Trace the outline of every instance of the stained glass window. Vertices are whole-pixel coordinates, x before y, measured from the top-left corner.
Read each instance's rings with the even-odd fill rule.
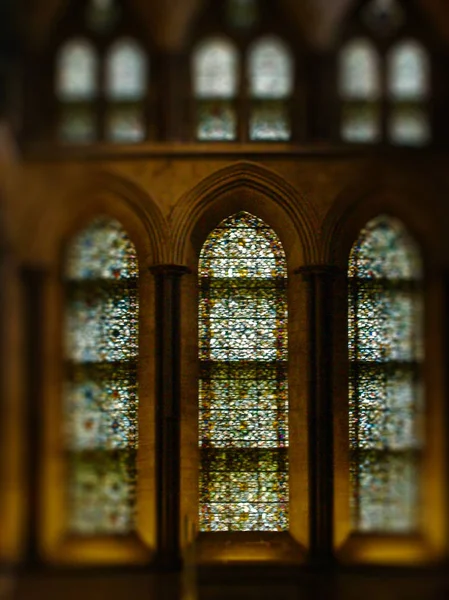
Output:
[[[56,75],[56,91],[57,95],[61,100],[68,101],[90,100],[96,96],[97,92],[97,56],[94,49],[88,41],[81,38],[68,41],[64,45],[60,50],[57,58]]]
[[[375,49],[367,39],[359,38],[348,43],[342,50],[340,56],[340,63],[339,84],[341,97],[347,99],[353,99],[374,100],[381,94],[380,81],[379,58]]]
[[[369,222],[361,232],[350,253],[349,266],[349,348],[350,370],[349,409],[352,496],[351,503],[353,528],[361,532],[404,533],[416,530],[419,526],[419,467],[422,442],[423,396],[420,375],[420,364],[423,358],[422,317],[423,304],[420,288],[422,268],[419,250],[401,222],[392,217],[382,215]]]
[[[289,98],[293,90],[294,75],[293,68],[294,64],[290,53],[282,41],[275,37],[270,36],[258,40],[250,49],[248,57],[248,63],[250,87],[250,94],[254,99],[250,115],[249,134],[251,140],[289,140],[291,133],[291,127],[288,109],[285,100]]]
[[[275,37],[265,37],[254,43],[249,52],[249,71],[251,96],[261,98],[285,98],[291,95],[293,86],[293,61],[289,51],[281,40]]]
[[[361,38],[350,41],[341,51],[339,67],[339,81],[340,95],[342,99],[341,130],[342,139],[349,142],[357,142],[364,143],[377,141],[380,136],[380,113],[378,101],[381,92],[380,81],[380,71],[379,58],[375,49],[369,41]]]
[[[238,77],[238,54],[236,48],[228,41],[222,38],[212,38],[202,42],[195,51],[193,58],[194,95],[197,100],[197,138],[201,140],[235,140],[237,127],[237,118],[234,103],[230,100],[236,97]]]
[[[60,107],[61,112],[59,126],[59,139],[65,142],[74,143],[89,143],[94,141],[96,133],[96,126],[95,115],[92,107],[83,105],[80,106],[72,105]]]
[[[106,93],[108,98],[116,100],[140,100],[145,94],[147,82],[147,64],[146,55],[138,43],[131,39],[121,39],[113,44],[108,53],[106,61]]]
[[[135,248],[119,222],[106,217],[97,217],[73,239],[66,252],[65,269],[66,311],[65,328],[66,375],[64,390],[65,431],[68,471],[68,530],[79,535],[100,534],[126,534],[134,529],[136,482],[136,452],[138,441],[137,411],[138,407],[137,363],[138,355],[138,268]]]
[[[237,89],[238,67],[238,56],[237,51],[230,41],[222,38],[213,38],[204,41],[199,45],[194,54],[193,62],[194,84],[194,90],[196,98],[231,98],[235,96]]]
[[[430,126],[427,112],[424,108],[417,106],[398,106],[392,108],[389,119],[389,138],[392,143],[405,146],[421,146],[427,144],[431,138]]]
[[[208,237],[201,252],[199,265],[200,285],[199,321],[200,392],[199,441],[201,461],[200,486],[200,527],[202,531],[280,531],[288,528],[288,439],[287,348],[286,261],[282,245],[273,231],[262,221],[246,212],[240,212],[222,221]]]
[[[342,139],[348,142],[362,143],[374,142],[380,140],[380,109],[378,105],[373,105],[369,103],[348,103],[342,106],[341,127],[341,133]]]
[[[429,88],[429,68],[427,55],[423,47],[416,40],[408,40],[395,45],[390,52],[388,58],[388,86],[390,95],[396,99],[419,100],[423,99],[428,94]]]

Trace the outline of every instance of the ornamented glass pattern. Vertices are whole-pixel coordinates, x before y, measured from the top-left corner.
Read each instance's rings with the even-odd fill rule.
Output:
[[[57,58],[56,73],[56,93],[60,100],[69,101],[91,100],[97,95],[97,73],[98,63],[97,56],[94,49],[88,41],[81,38],[68,41],[64,45],[60,50]]]
[[[203,101],[198,103],[197,108],[197,139],[207,141],[228,141],[236,139],[237,125],[237,119],[234,106],[231,102],[215,100],[217,101]]]
[[[82,105],[78,106],[68,105],[70,106],[62,106],[60,110],[61,111],[59,125],[59,131],[58,136],[60,140],[70,143],[88,143],[93,141],[96,135],[95,116],[91,106]]]
[[[419,367],[423,357],[422,336],[422,296],[420,290],[422,269],[419,251],[402,224],[397,219],[382,215],[369,222],[361,232],[351,251],[349,263],[349,343],[350,377],[349,404],[352,496],[351,503],[353,528],[361,532],[404,533],[416,530],[419,525],[419,465],[422,442],[423,398]]]
[[[254,104],[251,112],[249,128],[251,140],[288,141],[291,136],[291,132],[290,117],[288,109],[284,102],[280,101],[267,101],[265,102],[259,102]]]
[[[142,141],[145,137],[145,126],[141,107],[138,105],[125,106],[115,106],[110,108],[107,113],[106,130],[106,135],[107,139],[116,142],[137,142]]]
[[[342,107],[341,136],[344,141],[358,143],[365,143],[374,142],[380,139],[380,113],[378,104],[353,102],[355,103],[345,103]]]
[[[238,57],[237,50],[230,41],[222,38],[212,38],[202,42],[196,50],[193,56],[193,70],[194,94],[196,98],[231,98],[236,95],[238,74]]]
[[[374,46],[366,39],[360,38],[350,41],[342,50],[340,56],[339,86],[341,97],[345,99],[360,100],[376,100],[380,94],[380,83],[379,58]]]
[[[283,42],[275,37],[265,37],[255,42],[249,52],[249,69],[250,87],[251,95],[256,98],[266,98],[280,99],[289,97],[293,89],[293,61],[290,53]]]
[[[200,496],[200,528],[204,531],[280,531],[288,528],[288,433],[286,265],[285,254],[278,238],[270,228],[257,218],[245,212],[240,212],[224,220],[208,237],[201,252],[199,266],[200,286],[199,325],[200,355],[200,392],[199,443],[201,455]]]
[[[109,98],[115,100],[140,100],[145,94],[147,82],[147,63],[146,56],[140,45],[131,39],[123,39],[114,43],[108,53],[106,61],[106,93]]]
[[[79,535],[102,534],[126,534],[134,529],[136,482],[136,453],[138,441],[138,389],[137,370],[138,348],[138,271],[136,250],[119,222],[106,217],[98,217],[73,240],[66,253],[65,269],[66,305],[65,340],[66,376],[64,392],[65,432],[68,468],[69,530]]]
[[[431,136],[429,120],[427,113],[424,108],[417,106],[398,105],[392,109],[388,124],[390,141],[394,144],[408,146],[421,146],[427,144],[430,140]]]
[[[388,55],[388,87],[390,95],[395,99],[400,100],[421,100],[427,96],[429,89],[429,68],[427,55],[423,47],[416,40],[408,40],[395,45]]]

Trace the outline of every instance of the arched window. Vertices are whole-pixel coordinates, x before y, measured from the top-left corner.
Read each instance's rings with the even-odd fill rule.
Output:
[[[239,60],[237,50],[229,40],[217,37],[205,40],[197,47],[193,55],[193,79],[194,95],[196,99],[197,116],[196,135],[199,140],[232,140],[236,138],[237,130],[237,119],[235,103],[237,91],[239,72]]]
[[[73,142],[88,142],[93,140],[96,134],[95,111],[95,99],[98,94],[98,58],[94,47],[86,40],[82,38],[76,38],[65,43],[59,51],[57,58],[56,75],[56,94],[60,104],[59,135],[62,140]]]
[[[368,39],[358,38],[347,43],[341,51],[339,59],[339,89],[342,102],[341,129],[341,136],[343,140],[351,142],[374,142],[380,137],[380,121],[379,100],[381,92],[379,57],[375,48]]]
[[[429,140],[430,135],[426,102],[430,91],[428,55],[422,46],[415,40],[404,40],[395,45],[390,51],[388,57],[388,89],[391,105],[389,124],[389,137],[393,143],[409,145],[421,145]]]
[[[146,95],[147,79],[147,60],[146,55],[138,43],[131,39],[122,39],[117,41],[110,47],[106,59],[106,94],[108,101],[107,128],[106,137],[113,141],[128,141],[135,142],[140,141],[145,137],[144,114],[143,101]]]
[[[77,32],[56,51],[54,96],[58,106],[58,125],[55,139],[69,143],[89,143],[106,140],[110,142],[133,143],[140,142],[153,133],[153,128],[149,127],[148,116],[153,94],[148,84],[148,58],[142,35],[137,25],[133,26],[126,4],[115,0],[90,0],[86,2],[74,2],[69,9],[67,27]],[[121,24],[119,37],[116,29]]]
[[[295,33],[289,31],[288,19],[282,26],[282,15],[278,13],[277,4],[258,0],[222,0],[210,3],[203,22],[207,23],[208,31],[199,33],[201,41],[193,49],[191,69],[193,103],[196,117],[193,137],[197,140],[281,142],[291,140],[299,130],[296,115],[300,115],[302,110],[301,98],[294,102],[297,87],[296,74]]]
[[[64,270],[66,296],[65,345],[66,371],[64,393],[65,427],[67,455],[68,530],[79,535],[106,534],[127,534],[134,530],[136,486],[136,451],[138,443],[137,409],[138,405],[137,367],[138,353],[138,266],[135,248],[119,222],[106,217],[97,217],[74,238],[67,249]]]
[[[294,63],[289,51],[280,39],[270,36],[257,40],[249,50],[248,59],[248,64],[250,87],[250,94],[253,99],[251,110],[249,128],[249,136],[251,140],[289,140],[291,133],[290,115],[287,102],[293,92],[294,82]]]
[[[344,141],[369,143],[386,141],[395,145],[412,146],[424,145],[431,141],[430,113],[431,83],[431,66],[430,53],[422,42],[409,36],[408,31],[416,31],[419,27],[420,15],[416,14],[412,3],[401,0],[366,0],[354,9],[354,16],[349,25],[350,37],[346,39],[339,58],[339,88],[341,103],[340,136]]]
[[[286,261],[282,245],[274,232],[262,221],[246,212],[240,212],[221,222],[208,237],[201,252],[199,265],[200,285],[199,324],[200,351],[200,393],[199,442],[201,458],[200,503],[200,530],[205,531],[280,531],[288,528],[288,499],[287,346]]]
[[[401,222],[392,217],[381,215],[369,222],[362,230],[350,253],[349,264],[349,322],[350,395],[349,401],[352,502],[352,528],[358,532],[407,533],[420,529],[419,506],[420,457],[423,441],[423,402],[420,370],[423,354],[422,319],[423,302],[421,291],[422,268],[419,250]]]

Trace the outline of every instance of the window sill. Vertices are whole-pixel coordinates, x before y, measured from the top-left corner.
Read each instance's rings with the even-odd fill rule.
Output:
[[[88,536],[90,537],[67,536],[52,548],[43,551],[45,561],[55,565],[90,566],[125,565],[141,565],[150,563],[153,558],[153,552],[141,539],[137,534],[124,536]]]
[[[295,565],[304,564],[306,557],[306,550],[294,540],[289,533],[263,532],[218,532],[216,533],[200,533],[197,539],[195,551],[197,564],[201,566],[225,564],[230,565],[268,564],[287,565]]]
[[[37,142],[23,142],[21,149],[23,159],[29,161],[49,161],[86,160],[107,159],[146,158],[150,157],[159,158],[169,157],[178,158],[200,156],[226,157],[233,156],[262,156],[266,158],[270,157],[299,156],[321,157],[334,156],[350,157],[379,156],[404,156],[445,154],[443,149],[428,146],[419,148],[409,147],[394,147],[383,145],[346,144],[341,142],[321,141],[305,143],[253,142],[242,143],[236,142],[146,142],[133,144],[105,143],[79,144],[77,145],[35,141]]]
[[[370,564],[382,566],[408,566],[436,564],[442,559],[437,552],[430,545],[422,535],[391,535],[369,534],[351,534],[336,552],[336,558],[342,564]]]

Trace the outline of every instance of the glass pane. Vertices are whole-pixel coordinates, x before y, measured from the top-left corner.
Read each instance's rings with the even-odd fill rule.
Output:
[[[416,529],[419,523],[418,468],[417,460],[413,453],[385,454],[374,452],[364,452],[360,457],[358,471],[352,474],[354,489],[358,490],[358,497],[352,499],[352,505],[357,508],[358,517],[356,523],[357,531],[366,532],[410,533]]]
[[[401,222],[393,217],[381,215],[368,223],[360,233],[357,242],[353,245],[350,256],[349,269],[349,276],[353,278],[364,279],[419,280],[422,276],[422,263],[420,254],[415,242]]]
[[[68,498],[69,519],[68,526],[70,531],[79,535],[96,535],[100,534],[115,535],[128,534],[134,530],[135,512],[136,481],[135,464],[135,452],[126,450],[110,452],[93,452],[77,454],[73,453],[69,456],[68,474],[70,483]]]
[[[371,143],[380,140],[380,115],[378,106],[370,104],[358,104],[347,104],[342,106],[341,136],[344,141],[358,143]]]
[[[145,129],[141,107],[115,107],[108,110],[106,129],[106,135],[107,139],[116,142],[141,142],[145,137]]]
[[[238,76],[238,56],[237,51],[230,41],[220,38],[213,38],[204,41],[198,46],[193,55],[193,84],[195,96],[199,98],[231,98],[236,95]]]
[[[56,70],[56,94],[62,100],[85,100],[94,98],[97,93],[97,72],[98,64],[96,52],[88,41],[81,39],[73,39],[64,44],[58,52]]]
[[[349,308],[350,317],[355,319],[357,339],[353,346],[351,341],[349,345],[351,359],[374,362],[399,361],[413,361],[419,352],[420,343],[419,336],[421,332],[417,325],[421,319],[421,305],[416,303],[416,294],[413,290],[407,291],[395,289],[390,290],[381,285],[370,282],[362,283],[360,279],[353,291],[355,304]]]
[[[341,97],[347,99],[366,99],[370,100],[375,99],[380,95],[379,64],[379,58],[377,52],[371,43],[367,40],[360,38],[352,41],[345,45],[340,54],[339,61],[339,88]]]
[[[94,112],[91,107],[80,106],[82,107],[65,107],[61,109],[61,113],[58,136],[61,141],[73,143],[88,143],[93,142],[96,138],[96,122]]]
[[[138,274],[138,268],[136,251],[134,246],[118,221],[106,217],[96,219],[87,227],[75,236],[66,252],[65,273],[66,278],[70,280],[104,279],[112,280],[135,279]]]
[[[106,94],[111,99],[140,99],[145,95],[147,83],[147,62],[145,53],[139,45],[134,41],[130,39],[126,39],[115,42],[108,53],[106,61]]]
[[[249,29],[258,21],[258,7],[257,0],[227,0],[226,14],[229,24],[233,27],[241,29]]]
[[[389,137],[392,143],[399,145],[418,146],[424,145],[430,142],[431,137],[430,126],[427,114],[425,110],[419,107],[415,107],[397,106],[392,110],[389,121]]]
[[[111,31],[118,22],[120,15],[120,8],[116,0],[90,0],[87,6],[86,13],[86,19],[88,27],[94,32],[100,34],[104,34]]]
[[[253,106],[250,118],[250,140],[285,141],[289,140],[291,136],[291,132],[289,111],[286,105],[281,102],[265,102]]]
[[[228,102],[223,102],[218,101],[214,102],[202,102],[197,105],[197,140],[228,141],[236,139],[237,121],[234,105]]]
[[[200,528],[204,531],[280,531],[288,528],[288,456],[287,333],[286,273],[285,255],[279,240],[272,230],[257,218],[244,211],[227,218],[210,234],[201,251],[199,267],[200,277],[199,330],[201,365],[199,399],[199,444],[201,451],[200,501]]]
[[[285,98],[292,94],[294,77],[293,68],[293,60],[290,53],[282,41],[274,37],[267,37],[259,40],[252,46],[249,52],[249,66],[250,88],[252,96],[263,98]]]
[[[69,507],[68,524],[71,532],[81,535],[100,534],[126,534],[134,529],[136,485],[136,450],[138,443],[138,383],[137,378],[138,328],[137,262],[135,249],[119,222],[106,217],[99,217],[75,237],[67,249],[65,260],[65,296],[64,353],[66,361],[66,372],[64,390],[64,429],[68,468],[68,499]]]
[[[396,45],[389,53],[388,62],[388,86],[390,94],[397,99],[402,99],[419,100],[423,98],[428,94],[429,88],[429,70],[428,59],[425,51],[421,45],[413,40],[409,40]]]
[[[368,223],[362,230],[350,253],[349,264],[349,296],[348,329],[350,369],[349,386],[349,412],[352,498],[351,503],[353,526],[358,531],[390,532],[412,532],[419,525],[419,500],[418,493],[420,452],[423,441],[424,398],[419,366],[423,358],[423,302],[419,285],[422,275],[421,257],[418,248],[400,221],[386,215],[380,215]]]

